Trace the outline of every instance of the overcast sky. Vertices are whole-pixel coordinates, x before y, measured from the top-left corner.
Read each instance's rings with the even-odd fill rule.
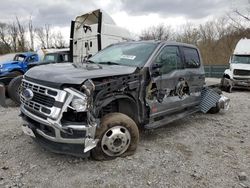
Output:
[[[210,19],[218,17],[234,9],[241,9],[245,7],[247,3],[250,3],[250,0],[91,0],[15,0],[1,0],[0,13],[0,22],[9,22],[15,19],[15,15],[21,20],[27,20],[31,15],[35,25],[43,26],[45,24],[50,24],[64,32],[64,36],[69,36],[69,31],[70,21],[78,15],[100,8],[104,10],[112,16],[112,17],[119,26],[125,27],[132,32],[139,34],[145,28],[162,23],[170,25],[175,28],[182,24],[189,22],[197,23],[198,24]]]

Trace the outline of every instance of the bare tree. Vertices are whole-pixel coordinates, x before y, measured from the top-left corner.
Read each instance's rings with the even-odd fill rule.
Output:
[[[190,23],[188,23],[186,24],[182,26],[181,25],[182,31],[182,33],[178,34],[177,33],[176,40],[176,41],[192,44],[197,45],[200,38],[200,33],[196,27],[192,24]]]
[[[250,16],[245,15],[238,10],[233,11],[242,18],[245,19],[245,20],[250,22]],[[250,0],[249,3],[248,2],[249,6],[248,4],[249,7],[250,8]],[[248,14],[250,11],[250,9],[249,9],[248,10]]]
[[[30,18],[29,23],[29,28],[30,42],[31,49],[33,52],[34,48],[34,30],[31,16]]]
[[[50,48],[51,44],[50,46],[50,33],[51,35],[50,26],[49,24],[45,24],[45,28],[44,26],[45,30],[46,43],[46,47],[49,48]]]
[[[248,2],[244,8],[240,10],[238,8],[234,7],[231,12],[227,13],[227,17],[229,18],[231,22],[230,24],[234,27],[241,30],[242,32],[246,26],[249,27],[250,25],[250,1],[248,1]]]
[[[56,33],[55,33],[52,35],[53,47],[58,48],[65,48],[66,44],[66,43],[63,37],[61,32],[60,31]]]
[[[18,50],[22,51],[26,51],[26,47],[25,34],[25,26],[24,28],[23,24],[21,24],[18,18],[19,17],[16,17],[16,21],[18,30]]]
[[[15,53],[17,51],[17,47],[18,33],[18,29],[14,21],[10,26],[9,29],[10,36],[12,40],[12,48]]]
[[[0,23],[0,41],[5,49],[8,51],[6,52],[11,52],[11,41],[8,34],[9,27],[10,26],[5,23]]]
[[[45,40],[46,42],[46,36],[43,28],[41,27],[37,28],[36,27],[35,32],[36,36],[38,40],[39,41],[42,48],[46,48],[45,42],[46,44]]]
[[[171,26],[166,26],[163,24],[159,24],[161,25],[150,27],[148,28],[143,31],[142,32],[140,38],[142,40],[169,40],[171,36]]]

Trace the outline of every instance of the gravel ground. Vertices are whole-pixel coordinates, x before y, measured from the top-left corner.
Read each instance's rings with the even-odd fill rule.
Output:
[[[211,187],[226,188],[231,187],[240,188],[250,186],[250,112],[250,92],[244,91],[236,91],[230,94],[225,93],[231,100],[231,108],[225,113],[213,114],[203,114],[199,113],[155,130],[146,131],[140,132],[140,142],[136,154],[125,158],[118,158],[114,160],[101,162],[88,159],[82,159],[64,155],[60,155],[49,152],[40,147],[30,138],[22,133],[21,128],[21,120],[18,116],[19,112],[18,108],[14,107],[6,109],[0,108],[0,187],[179,187]]]

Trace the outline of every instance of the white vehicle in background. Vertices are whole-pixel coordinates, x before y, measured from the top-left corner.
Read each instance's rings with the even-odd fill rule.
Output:
[[[234,51],[232,56],[231,57],[229,62],[230,64],[230,68],[225,70],[223,77],[221,81],[221,85],[222,89],[228,92],[232,92],[233,87],[234,88],[250,88],[250,39],[241,39],[237,44]]]
[[[129,31],[116,25],[114,21],[108,14],[101,10],[99,9],[90,12],[76,17],[75,21],[72,21],[71,25],[70,48],[71,52],[70,53],[73,57],[72,61],[76,63],[82,62],[85,58],[95,54],[100,50],[112,44],[120,42],[132,40],[132,38]]]

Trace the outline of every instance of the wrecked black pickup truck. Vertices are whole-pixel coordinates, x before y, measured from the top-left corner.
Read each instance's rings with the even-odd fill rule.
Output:
[[[215,113],[228,108],[229,99],[220,95],[221,93],[205,86],[205,75],[199,51],[195,46],[173,42],[141,41],[139,42],[128,42],[111,45],[90,58],[85,62],[80,64],[74,63],[55,64],[36,67],[28,71],[23,77],[21,92],[21,116],[24,121],[23,126],[23,132],[31,136],[43,146],[54,152],[84,157],[91,155],[94,159],[101,160],[110,159],[120,156],[132,155],[136,150],[139,138],[139,129],[144,128],[148,129],[160,127],[168,123],[199,111]]]

